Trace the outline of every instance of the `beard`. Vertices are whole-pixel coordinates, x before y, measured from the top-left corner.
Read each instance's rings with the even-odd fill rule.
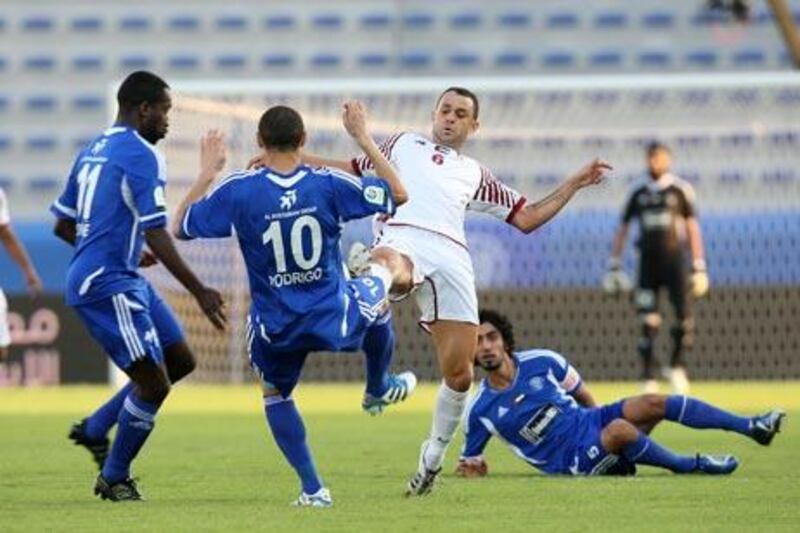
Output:
[[[481,368],[486,371],[490,372],[499,369],[502,365],[502,360],[481,360],[479,359],[477,364]]]

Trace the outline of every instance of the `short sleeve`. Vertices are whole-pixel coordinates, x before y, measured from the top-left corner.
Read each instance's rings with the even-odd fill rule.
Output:
[[[3,189],[0,187],[0,226],[6,225],[10,223],[10,214],[8,206],[7,198]]]
[[[167,220],[166,202],[164,188],[166,181],[166,165],[163,156],[158,152],[152,150],[133,157],[124,168],[125,173],[124,182],[124,194],[129,193],[138,214],[138,221],[140,229],[148,229],[166,226]]]
[[[678,184],[678,189],[680,190],[682,199],[681,204],[681,214],[686,218],[697,217],[696,201],[696,197],[694,189],[688,182],[682,181]]]
[[[492,435],[481,421],[477,412],[473,409],[474,403],[466,411],[463,427],[465,434],[464,443],[461,454],[461,459],[467,459],[481,456],[486,446]]]
[[[637,214],[637,206],[638,190],[630,194],[623,210],[622,219],[622,223],[628,224]]]
[[[77,207],[78,187],[77,176],[79,160],[81,156],[79,155],[70,172],[64,189],[62,193],[50,206],[50,211],[58,218],[70,220],[77,220]]]
[[[508,186],[494,176],[488,169],[481,167],[481,177],[480,184],[468,206],[470,210],[486,213],[510,223],[514,216],[526,203],[526,199],[522,194]]]
[[[582,382],[581,377],[575,368],[561,355],[555,352],[547,350],[543,352],[544,357],[548,358],[550,369],[561,387],[569,393],[573,392],[579,388]]]
[[[234,178],[236,174],[224,179],[201,200],[188,207],[181,224],[181,238],[185,239],[204,238],[222,238],[231,236],[233,231],[235,182]]]
[[[378,178],[366,177],[362,178],[332,169],[330,173],[334,200],[339,217],[342,221],[346,221],[365,217],[377,214],[384,214],[393,215],[396,207],[391,190],[385,180]]]
[[[374,175],[375,169],[374,165],[370,158],[366,155],[362,155],[351,160],[351,164],[353,172],[356,176]],[[389,137],[379,145],[379,149],[387,159],[391,161],[393,156],[394,150],[399,140],[403,136],[402,132]]]

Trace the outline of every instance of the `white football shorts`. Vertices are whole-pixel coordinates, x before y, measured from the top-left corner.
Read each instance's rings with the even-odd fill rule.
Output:
[[[475,278],[470,255],[466,248],[448,237],[422,229],[406,226],[392,226],[386,225],[373,247],[389,247],[408,257],[413,265],[413,278],[417,289],[415,294],[418,306],[421,312],[420,324],[424,327],[438,320],[451,320],[478,324],[478,306],[475,283]]]
[[[10,333],[8,323],[8,314],[7,301],[4,292],[0,288],[0,347],[8,347],[11,343]]]

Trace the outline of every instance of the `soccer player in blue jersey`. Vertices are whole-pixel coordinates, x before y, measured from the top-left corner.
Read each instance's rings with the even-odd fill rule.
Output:
[[[493,311],[485,310],[480,313],[479,340],[474,362],[488,373],[466,411],[465,428],[466,438],[457,472],[467,477],[486,475],[488,468],[482,454],[489,439],[494,436],[505,442],[517,456],[546,474],[592,475],[634,473],[636,464],[656,466],[680,473],[731,474],[738,465],[737,459],[731,455],[715,456],[698,454],[691,456],[678,455],[660,445],[648,436],[649,431],[664,419],[692,428],[734,431],[748,437],[763,445],[769,445],[780,428],[784,413],[776,411],[753,417],[741,417],[688,396],[647,394],[596,407],[593,397],[575,369],[560,355],[549,350],[514,351],[513,327],[505,317]]]
[[[363,408],[380,408],[407,398],[417,383],[410,371],[395,376],[388,373],[394,344],[386,297],[393,279],[388,269],[373,269],[371,275],[346,280],[340,249],[341,226],[344,222],[378,213],[390,214],[406,200],[406,192],[396,173],[368,133],[364,108],[359,102],[347,102],[343,117],[344,127],[375,164],[379,178],[362,178],[334,169],[310,167],[301,163],[300,150],[307,139],[301,115],[289,107],[275,106],[263,113],[258,126],[258,143],[264,150],[264,168],[230,174],[207,192],[225,161],[222,139],[215,131],[203,139],[201,148],[202,172],[177,210],[173,232],[180,238],[218,238],[236,235],[247,267],[252,303],[248,318],[248,346],[251,363],[262,382],[266,419],[279,448],[300,478],[302,489],[295,505],[322,507],[333,505],[330,493],[320,478],[307,443],[304,424],[291,396],[309,351],[353,351],[363,349],[366,355],[367,389]]]
[[[154,146],[166,134],[171,103],[168,84],[150,72],[139,71],[129,75],[120,86],[117,96],[119,111],[115,124],[93,140],[78,154],[63,193],[50,207],[57,218],[55,233],[76,248],[67,272],[66,300],[76,311],[94,339],[101,344],[114,363],[129,376],[130,382],[95,413],[72,428],[70,439],[90,450],[101,469],[94,490],[98,496],[114,501],[143,499],[130,474],[130,467],[152,430],[157,412],[170,390],[170,385],[194,370],[195,358],[185,341],[181,327],[167,305],[136,269],[158,260],[189,290],[212,323],[220,330],[224,330],[226,318],[221,294],[201,283],[180,257],[166,228],[167,219],[164,191],[166,176],[164,157]],[[117,432],[109,455],[107,433],[116,422]],[[142,252],[145,241],[151,253]]]

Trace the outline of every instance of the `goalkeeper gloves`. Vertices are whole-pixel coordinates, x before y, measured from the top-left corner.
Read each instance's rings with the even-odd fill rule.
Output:
[[[709,279],[706,270],[706,265],[704,259],[697,259],[693,261],[693,269],[690,278],[690,283],[691,293],[696,299],[704,296],[708,293],[709,287]]]
[[[602,286],[605,293],[613,295],[632,290],[632,283],[629,277],[622,269],[621,259],[612,256],[609,260],[607,273],[603,276]]]

